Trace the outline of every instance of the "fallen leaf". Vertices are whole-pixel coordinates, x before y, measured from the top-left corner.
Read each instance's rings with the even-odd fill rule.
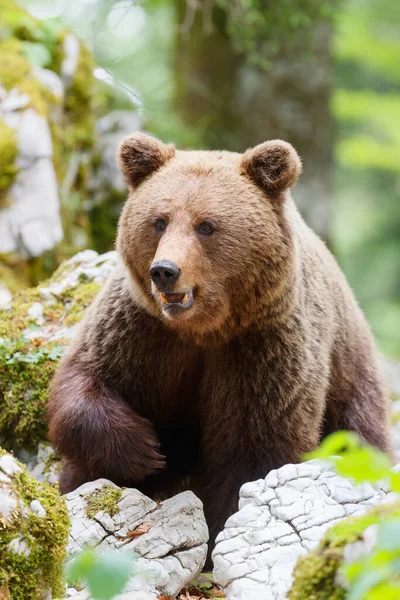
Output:
[[[127,533],[126,536],[122,537],[122,539],[128,540],[133,539],[142,535],[146,533],[155,525],[156,525],[156,522],[151,522],[147,523],[143,523],[133,530]]]

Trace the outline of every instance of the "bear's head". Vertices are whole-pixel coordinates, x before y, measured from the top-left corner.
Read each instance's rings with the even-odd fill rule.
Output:
[[[130,193],[120,219],[117,247],[129,271],[135,299],[152,314],[159,317],[178,331],[203,336],[209,332],[225,334],[247,326],[262,312],[270,312],[271,318],[279,312],[278,306],[284,297],[288,282],[293,273],[293,241],[287,215],[287,205],[291,203],[289,190],[295,183],[301,171],[300,159],[291,145],[280,140],[269,141],[248,150],[243,154],[213,151],[177,151],[173,145],[167,145],[142,133],[137,133],[122,141],[119,151],[119,163]]]

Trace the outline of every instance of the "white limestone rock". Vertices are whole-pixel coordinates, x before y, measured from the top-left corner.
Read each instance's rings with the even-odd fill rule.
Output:
[[[12,295],[10,291],[3,282],[0,282],[0,309],[6,308],[10,303],[12,299]]]
[[[15,182],[9,190],[10,205],[0,210],[0,252],[5,254],[19,252],[27,258],[40,256],[44,252],[53,248],[60,242],[63,236],[61,221],[58,188],[53,161],[53,152],[50,128],[48,122],[33,109],[29,108],[21,112],[6,112],[3,116],[4,121],[10,126],[15,128],[18,145],[18,153],[17,164],[19,171]]]
[[[96,125],[97,135],[93,153],[96,158],[90,165],[89,172],[88,197],[85,204],[86,209],[90,211],[96,206],[107,203],[109,214],[116,220],[119,215],[127,195],[126,185],[124,181],[116,159],[119,145],[124,138],[133,132],[140,130],[141,124],[139,114],[131,110],[114,110],[99,119]]]
[[[298,559],[316,546],[329,527],[348,516],[362,514],[373,506],[392,501],[397,497],[388,491],[383,485],[375,487],[367,483],[356,487],[348,480],[338,475],[330,465],[321,461],[315,460],[296,465],[286,465],[280,469],[271,471],[265,478],[242,486],[239,501],[239,511],[229,518],[223,531],[219,534],[213,554],[214,568],[214,581],[222,587],[227,594],[228,600],[283,600],[291,586],[293,569]]]
[[[37,454],[31,454],[20,452],[19,459],[26,463],[29,470],[34,477],[40,482],[46,482],[54,484],[58,482],[61,463],[50,444],[46,442],[39,442]]]
[[[121,488],[122,494],[117,504],[117,513],[113,516],[105,512],[98,512],[93,519],[87,516],[87,500],[93,492],[107,486],[119,489],[114,484],[103,479],[85,484],[66,496],[72,524],[68,550],[70,558],[88,544],[95,547],[98,552],[111,549],[117,549],[122,552],[131,551],[140,556],[135,564],[137,574],[129,581],[120,600],[142,600],[140,594],[149,594],[152,598],[161,592],[168,596],[174,596],[192,579],[199,573],[204,565],[207,552],[208,530],[204,517],[202,503],[192,492],[184,492],[158,504],[135,489]],[[127,535],[142,525],[149,529],[145,533],[131,537]],[[83,599],[84,595],[71,597]]]
[[[76,325],[65,327],[62,320],[54,323],[50,320],[43,319],[44,306],[49,307],[63,294],[68,290],[73,290],[86,283],[93,282],[103,285],[112,271],[116,268],[119,261],[117,252],[112,251],[101,255],[92,250],[84,250],[63,263],[64,276],[56,281],[50,280],[39,288],[41,302],[35,302],[28,310],[30,319],[35,319],[39,327],[24,329],[24,336],[28,339],[40,339],[44,342],[53,342],[57,340],[62,345],[72,338],[76,331]],[[30,462],[32,468],[46,458],[40,455],[36,460],[31,456],[29,461],[21,456],[21,461]],[[70,310],[75,307],[71,306],[65,306],[65,316],[68,316]]]
[[[66,86],[68,84],[75,74],[77,70],[79,57],[80,53],[80,44],[78,38],[74,34],[70,33],[65,36],[64,43],[64,56],[63,61],[61,67],[61,72],[62,78]]]

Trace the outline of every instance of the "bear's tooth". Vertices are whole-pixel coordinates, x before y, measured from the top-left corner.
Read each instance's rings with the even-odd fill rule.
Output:
[[[181,302],[182,303],[186,303],[188,299],[188,297],[187,293],[185,293],[183,298]]]
[[[168,301],[164,293],[162,293],[160,294],[162,302],[162,303],[167,304],[168,304]]]

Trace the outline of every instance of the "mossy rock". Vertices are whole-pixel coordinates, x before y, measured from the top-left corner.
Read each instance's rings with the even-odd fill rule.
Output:
[[[119,513],[120,507],[119,509],[118,503],[121,499],[122,495],[121,489],[110,485],[105,485],[105,486],[94,491],[86,497],[86,514],[89,519],[94,519],[99,512],[103,512],[108,513],[112,517]]]
[[[38,442],[47,440],[47,426],[46,413],[48,397],[48,386],[60,359],[86,309],[90,304],[108,276],[115,266],[117,258],[113,251],[103,256],[89,250],[81,253],[62,264],[49,280],[35,288],[19,292],[8,309],[0,311],[0,437],[2,445],[8,450],[35,449]]]
[[[59,184],[59,196],[63,201],[61,218],[64,232],[68,232],[59,248],[49,250],[46,256],[29,258],[23,255],[24,246],[18,250],[18,232],[14,235],[16,248],[9,255],[0,257],[0,279],[10,291],[20,281],[9,276],[7,269],[1,269],[2,265],[19,258],[18,272],[24,273],[23,287],[35,284],[42,278],[52,272],[63,259],[71,256],[83,245],[77,246],[76,241],[82,239],[81,230],[89,229],[84,206],[88,184],[87,164],[95,139],[96,106],[100,106],[95,94],[102,94],[95,86],[93,57],[86,46],[54,19],[39,21],[12,0],[0,0],[0,106],[5,100],[4,110],[0,107],[0,209],[6,210],[14,202],[17,189],[12,186],[19,174],[23,178],[23,168],[18,169],[18,129],[22,113],[30,108],[47,120],[51,132],[53,156],[49,160]],[[75,72],[66,76],[63,67],[64,61],[68,56],[67,36],[73,37],[77,46],[77,63]],[[7,101],[13,96],[24,100],[19,103]]]
[[[400,517],[400,502],[395,504],[383,505],[375,508],[363,515],[342,520],[328,531],[317,547],[307,555],[299,559],[294,571],[294,582],[288,596],[288,600],[346,600],[347,592],[339,583],[342,577],[338,577],[340,568],[343,564],[343,558],[345,547],[362,539],[363,534],[368,527],[383,522],[387,517]]]
[[[39,484],[13,456],[0,449],[0,597],[12,600],[45,600],[63,595],[65,588],[63,573],[63,565],[66,553],[70,523],[65,501],[60,495],[57,487],[49,484]]]
[[[39,113],[48,116],[52,103],[56,100],[35,76],[34,67],[40,66],[50,70],[60,76],[65,53],[64,42],[68,31],[55,20],[49,19],[42,21],[35,18],[22,8],[13,0],[0,0],[0,82],[6,90],[16,89],[29,95],[30,99],[28,106],[35,108]],[[79,42],[80,50],[76,72],[68,83],[65,92],[65,112],[66,118],[63,123],[64,139],[70,138],[71,145],[87,147],[92,145],[94,137],[94,124],[93,111],[94,91],[93,60],[91,54],[83,44]]]

